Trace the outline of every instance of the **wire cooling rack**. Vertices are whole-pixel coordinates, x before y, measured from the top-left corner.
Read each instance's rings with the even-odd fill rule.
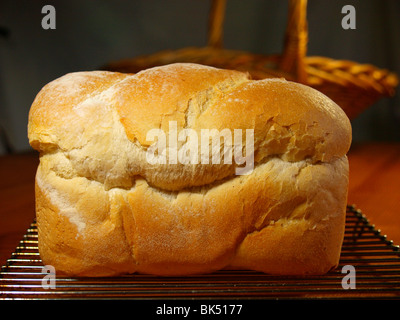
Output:
[[[11,257],[1,269],[0,278],[0,299],[334,299],[365,298],[400,299],[400,253],[399,246],[395,245],[371,225],[363,213],[353,206],[348,206],[347,210],[345,234],[340,262],[337,268],[325,275],[300,277],[290,276],[274,276],[252,271],[224,270],[210,274],[185,277],[163,277],[135,274],[119,277],[97,278],[70,278],[55,275],[53,283],[44,271],[38,250],[37,229],[35,222],[33,222]]]

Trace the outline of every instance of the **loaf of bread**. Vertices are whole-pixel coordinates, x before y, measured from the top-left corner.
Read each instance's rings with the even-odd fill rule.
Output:
[[[312,88],[282,79],[251,80],[246,73],[187,63],[177,63],[145,70],[136,74],[126,74],[103,71],[77,72],[68,74],[47,84],[37,95],[29,112],[28,135],[31,146],[40,152],[40,162],[36,176],[36,210],[40,255],[44,264],[53,265],[57,273],[75,276],[115,276],[134,272],[159,275],[184,275],[208,273],[223,269],[249,269],[272,274],[298,275],[326,273],[338,264],[344,232],[348,182],[348,161],[346,155],[351,143],[351,124],[342,109],[327,97]]]

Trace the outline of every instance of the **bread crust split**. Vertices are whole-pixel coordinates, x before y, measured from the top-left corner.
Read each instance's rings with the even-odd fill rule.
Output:
[[[348,183],[348,163],[346,155],[351,143],[351,125],[343,110],[327,97],[311,88],[281,79],[251,80],[245,73],[186,63],[179,63],[145,70],[134,75],[100,71],[70,73],[49,83],[39,92],[32,105],[29,116],[28,133],[31,146],[40,152],[40,162],[36,176],[36,211],[39,236],[39,251],[44,264],[53,265],[58,273],[74,276],[113,276],[136,272],[169,276],[207,273],[226,268],[249,269],[272,274],[302,275],[326,273],[338,264],[343,237]],[[202,129],[254,130],[254,168],[249,175],[236,175],[238,163],[212,163],[212,151],[208,163],[176,163],[150,164],[145,156],[153,141],[149,141],[147,133],[152,129],[163,129],[168,134],[168,125],[173,120],[179,130],[190,129],[200,133]]]

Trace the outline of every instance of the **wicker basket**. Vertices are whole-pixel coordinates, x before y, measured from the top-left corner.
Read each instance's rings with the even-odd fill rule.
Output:
[[[177,62],[191,62],[223,68],[240,70],[249,72],[253,79],[261,79],[271,77],[281,77],[308,85],[324,93],[332,99],[342,107],[350,119],[353,119],[368,107],[382,97],[390,97],[394,95],[398,80],[396,75],[386,70],[379,69],[370,64],[359,64],[355,62],[344,60],[335,60],[330,58],[317,56],[307,57],[308,34],[306,13],[307,9],[307,0],[289,0],[288,22],[285,34],[283,54],[279,55],[265,55],[233,50],[227,50],[222,47],[223,31],[223,24],[225,12],[226,0],[213,0],[209,18],[208,43],[206,47],[190,47],[177,50],[168,50],[149,55],[112,62],[106,65],[104,69],[114,71],[132,73],[151,67]]]

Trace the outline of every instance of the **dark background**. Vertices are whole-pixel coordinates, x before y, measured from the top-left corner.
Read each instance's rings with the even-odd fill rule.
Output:
[[[68,72],[97,69],[107,62],[156,52],[161,50],[206,45],[208,16],[211,2],[207,0],[135,0],[131,1],[91,0],[48,1],[34,0],[0,0],[0,133],[0,154],[30,150],[26,132],[29,108],[38,91],[47,83]],[[308,0],[308,18],[309,36],[308,55],[317,55],[371,64],[400,74],[400,0]],[[282,52],[283,37],[286,26],[287,0],[228,0],[224,29],[224,48],[246,50],[256,53],[271,54]],[[373,141],[400,141],[400,100],[398,96],[382,99],[352,121],[354,142]],[[349,4],[356,8],[356,30],[342,30],[342,7]],[[45,15],[41,13],[42,7],[49,4],[56,8],[56,30],[44,30],[40,24]]]

